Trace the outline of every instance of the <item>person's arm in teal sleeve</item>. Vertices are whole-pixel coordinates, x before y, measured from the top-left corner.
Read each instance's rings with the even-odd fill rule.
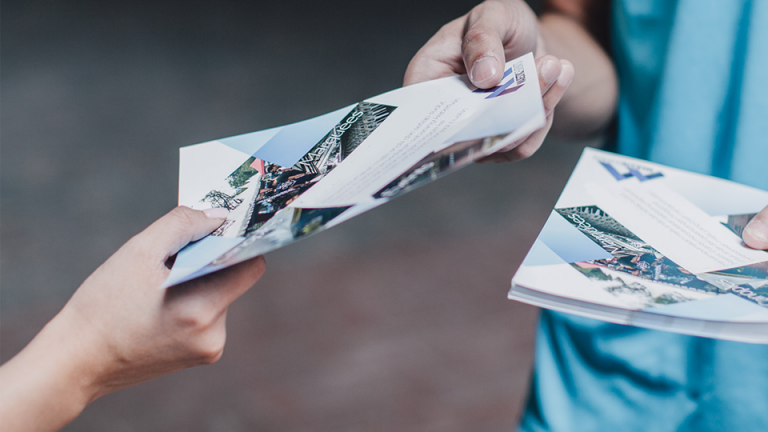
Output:
[[[226,210],[198,211],[179,206],[127,242],[83,283],[64,307],[24,349],[0,368],[0,430],[5,432],[58,430],[77,417],[90,402],[113,391],[192,366],[216,362],[222,354],[225,340],[225,323],[228,306],[254,284],[264,272],[265,264],[261,257],[166,290],[160,288],[170,272],[165,263],[185,245],[208,234],[220,226],[226,216]]]

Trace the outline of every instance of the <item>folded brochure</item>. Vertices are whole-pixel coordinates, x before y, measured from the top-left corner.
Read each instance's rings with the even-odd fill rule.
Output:
[[[449,77],[394,90],[306,121],[186,147],[180,149],[180,174],[179,203],[196,209],[225,208],[230,211],[228,218],[216,232],[180,250],[164,287],[175,285],[255,257],[329,228],[495,152],[544,126],[545,116],[533,57],[530,53],[506,63],[504,77],[498,86],[484,91],[472,86],[466,76]]]
[[[729,181],[593,149],[586,148],[537,239],[513,279],[509,298],[542,307],[605,321],[693,335],[753,343],[768,343],[768,252],[751,249],[743,244],[741,234],[748,221],[768,203],[768,192]]]

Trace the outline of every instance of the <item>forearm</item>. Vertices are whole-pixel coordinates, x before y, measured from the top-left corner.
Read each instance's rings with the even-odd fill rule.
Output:
[[[611,120],[615,112],[618,90],[616,72],[610,57],[588,32],[583,21],[568,11],[561,11],[556,7],[551,7],[540,16],[538,29],[540,47],[538,51],[568,60],[573,64],[576,73],[570,86],[556,108],[552,130],[556,135],[568,138],[577,138],[592,135],[602,130]]]
[[[93,372],[86,366],[90,361],[85,341],[75,334],[68,334],[60,315],[53,320],[16,356],[0,367],[0,430],[8,432],[27,431],[56,431],[75,419],[96,395],[92,380]]]
[[[131,239],[101,266],[81,285],[67,304],[23,350],[0,368],[0,432],[55,431],[72,421],[95,399],[111,392],[189,367],[216,362],[222,355],[226,332],[225,324],[227,307],[254,284],[264,272],[264,260],[260,257],[166,290],[159,288],[170,272],[166,265],[167,259],[190,242],[198,240],[218,228],[228,215],[224,209],[195,210],[185,207],[177,207]]]

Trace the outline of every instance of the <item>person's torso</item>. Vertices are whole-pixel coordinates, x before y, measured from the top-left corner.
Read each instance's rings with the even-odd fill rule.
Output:
[[[624,154],[698,172],[727,178],[768,190],[768,83],[763,76],[768,69],[768,0],[614,0],[612,15],[612,48],[620,84],[616,149]],[[527,431],[673,431],[768,430],[768,346],[740,344],[610,324],[544,310],[537,337],[536,365],[528,407],[520,429]]]
[[[763,189],[768,189],[768,85],[764,76],[768,66],[768,1],[758,0],[615,0],[612,13],[613,55],[620,81],[617,147],[621,153],[693,171],[731,179]]]

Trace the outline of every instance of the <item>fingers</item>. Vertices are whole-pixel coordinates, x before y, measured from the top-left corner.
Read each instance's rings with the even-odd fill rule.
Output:
[[[266,268],[266,262],[263,256],[259,256],[218,272],[211,274],[209,278],[203,277],[200,283],[210,286],[215,287],[222,300],[228,305],[243,294],[254,285],[264,275]]]
[[[227,216],[227,209],[209,209],[202,211],[194,210],[188,207],[179,206],[156,221],[137,236],[141,241],[149,243],[148,249],[157,253],[164,264],[166,258],[177,253],[182,248],[192,241],[196,241],[209,234],[221,225]]]
[[[410,85],[435,79],[466,73],[461,55],[461,41],[466,17],[461,17],[443,26],[417,53],[408,65],[404,79],[404,86]]]
[[[537,35],[536,17],[527,5],[523,2],[512,3],[508,2],[486,1],[473,9],[468,15],[464,35],[462,49],[463,58],[466,69],[473,84],[480,88],[489,88],[498,84],[503,76],[505,61],[536,50]]]
[[[555,79],[550,81],[548,89],[542,92],[542,95],[545,114],[548,115],[552,113],[557,105],[560,101],[574,78],[575,72],[573,65],[567,60],[559,60],[559,72]],[[540,83],[542,86],[542,90],[544,87],[544,83],[542,83],[540,78]],[[545,73],[542,70],[540,77]]]
[[[531,134],[527,137],[517,141],[509,146],[479,161],[482,163],[492,162],[497,163],[516,162],[531,157],[541,146],[552,125],[553,119],[553,113],[550,113],[546,119],[545,126]]]
[[[477,87],[485,89],[490,88],[498,84],[502,78],[505,61],[503,37],[506,33],[509,23],[506,19],[506,9],[501,3],[489,2],[476,7],[468,14],[462,45],[462,54],[465,66],[471,82]]]
[[[481,160],[480,163],[491,162],[501,163],[518,161],[532,156],[541,146],[552,125],[555,108],[559,102],[572,81],[575,72],[571,63],[566,60],[559,60],[552,56],[545,56],[537,60],[537,67],[539,71],[539,80],[546,119],[545,126],[526,137],[516,141],[495,153]]]
[[[743,241],[751,248],[763,250],[768,250],[768,206],[755,216],[745,228],[743,234]]]
[[[163,305],[165,331],[171,330],[178,341],[176,345],[182,352],[181,357],[184,361],[183,368],[199,364],[214,364],[222,355],[226,339],[226,314],[231,303],[252,287],[265,271],[265,260],[260,256],[223,270],[170,288],[166,290]]]
[[[562,64],[557,58],[551,55],[546,55],[536,60],[537,74],[539,81],[542,97],[546,94],[557,80],[562,70]]]
[[[235,300],[247,291],[261,278],[265,271],[266,265],[264,258],[260,256],[222,270],[179,285],[168,288],[166,295],[166,302],[170,303],[183,304],[185,309],[194,311],[201,310],[198,315],[204,316],[220,314]]]
[[[433,79],[466,73],[474,85],[480,88],[489,88],[498,84],[502,78],[506,58],[514,58],[526,53],[535,51],[537,40],[536,16],[524,2],[504,2],[488,0],[475,7],[470,13],[447,24],[442,28],[419,50],[410,63],[405,74],[404,85],[409,85]]]

